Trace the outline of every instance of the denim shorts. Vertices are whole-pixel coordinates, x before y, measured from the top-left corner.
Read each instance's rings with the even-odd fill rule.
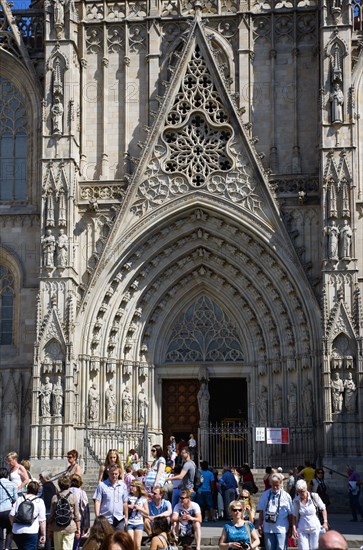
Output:
[[[144,525],[142,524],[139,524],[135,525],[128,525],[127,527],[127,531],[135,530],[139,530],[143,531],[144,529]]]

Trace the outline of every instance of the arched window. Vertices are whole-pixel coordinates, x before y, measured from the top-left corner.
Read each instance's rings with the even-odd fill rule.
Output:
[[[0,265],[0,345],[13,345],[13,332],[14,310],[14,278],[12,273],[7,267]]]
[[[27,188],[26,184],[27,178],[26,167],[27,145],[27,130],[28,118],[21,94],[11,82],[0,76],[0,201],[24,201],[27,197]]]

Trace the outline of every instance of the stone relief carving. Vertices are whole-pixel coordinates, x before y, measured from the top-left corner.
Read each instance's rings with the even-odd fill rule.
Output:
[[[102,51],[103,36],[103,32],[102,28],[93,26],[91,27],[86,27],[86,48],[88,54],[96,54]],[[90,9],[90,6],[87,7]],[[100,7],[100,9],[104,9]]]
[[[53,105],[51,109],[52,117],[52,124],[53,134],[58,135],[64,134],[63,133],[63,115],[64,109],[60,97],[56,96]]]
[[[140,53],[141,51],[146,50],[147,41],[146,43],[147,35],[147,31],[145,26],[141,25],[130,25],[129,30],[129,44],[130,52],[136,53]]]

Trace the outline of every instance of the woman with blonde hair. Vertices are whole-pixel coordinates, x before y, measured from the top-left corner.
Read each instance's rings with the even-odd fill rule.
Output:
[[[9,478],[16,486],[18,492],[22,492],[22,490],[26,487],[30,480],[26,468],[22,465],[18,463],[18,454],[13,451],[6,454],[6,461],[10,467]]]
[[[99,483],[108,479],[109,471],[110,467],[115,464],[119,467],[120,471],[120,478],[123,482],[124,478],[124,467],[121,461],[119,453],[116,449],[110,449],[107,454],[105,460],[104,464],[100,466],[99,471],[98,483]]]
[[[142,535],[144,528],[144,517],[149,516],[149,511],[146,491],[143,485],[140,481],[134,480],[130,486],[130,493],[128,497],[128,511],[129,509],[128,518],[127,531],[128,533],[134,541],[135,546],[135,550],[141,548]]]
[[[253,549],[258,547],[260,543],[259,535],[253,523],[248,521],[244,520],[245,506],[241,500],[233,500],[228,507],[229,514],[232,518],[231,523],[225,524],[220,538],[219,545],[220,550],[230,549],[241,550],[249,548]]]

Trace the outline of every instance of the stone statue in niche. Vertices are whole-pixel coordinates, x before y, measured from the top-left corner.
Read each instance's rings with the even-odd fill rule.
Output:
[[[51,399],[53,386],[51,382],[49,377],[45,377],[45,381],[43,385],[42,383],[39,393],[41,408],[41,415],[44,416],[50,416],[51,414]]]
[[[208,383],[206,380],[202,380],[200,386],[197,396],[198,403],[199,409],[200,422],[208,422],[209,416],[209,407],[210,395],[208,387]]]
[[[297,391],[296,386],[294,383],[290,383],[289,390],[287,398],[288,398],[288,415],[289,421],[293,426],[296,422],[297,416]]]
[[[148,406],[148,402],[146,397],[144,388],[141,388],[141,389],[138,395],[138,421],[141,423],[145,421],[146,417],[146,411]]]
[[[63,399],[63,395],[62,380],[61,376],[58,376],[57,379],[56,383],[54,384],[52,392],[53,396],[53,401],[54,415],[59,417],[62,413]]]
[[[56,31],[57,38],[61,38],[62,32],[64,28],[64,8],[65,0],[53,0],[54,5],[53,6],[54,23],[54,27]]]
[[[343,381],[342,381],[338,372],[335,372],[334,377],[331,381],[332,397],[332,407],[333,413],[340,413],[342,410],[343,401],[344,385]]]
[[[105,393],[106,415],[106,420],[109,422],[114,422],[115,420],[116,408],[116,396],[111,383]]]
[[[276,383],[273,396],[274,414],[274,420],[276,425],[281,425],[282,421],[282,389],[280,385]]]
[[[57,245],[57,267],[61,267],[62,268],[66,267],[67,263],[68,249],[68,238],[64,231],[64,229],[60,229],[59,234],[56,245]]]
[[[262,386],[261,389],[260,394],[258,397],[258,403],[259,421],[261,424],[267,422],[268,396],[267,390],[266,386]]]
[[[344,382],[344,404],[347,412],[355,414],[356,410],[356,390],[357,392],[356,386],[353,380],[352,374],[350,371],[347,378]]]
[[[339,229],[336,225],[335,221],[333,220],[328,226],[326,230],[328,237],[328,258],[331,259],[337,260],[338,258],[338,243]]]
[[[43,256],[43,266],[47,268],[53,268],[54,266],[55,241],[55,237],[52,233],[51,229],[47,229],[46,235],[42,237],[41,241]]]
[[[347,259],[351,257],[351,246],[352,238],[353,234],[351,228],[348,223],[348,220],[344,220],[344,223],[340,230],[341,256],[343,259]]]
[[[123,421],[127,422],[131,420],[132,418],[132,407],[133,399],[128,387],[126,385],[126,387],[122,395],[122,417]]]
[[[312,385],[310,379],[308,379],[304,387],[303,392],[303,409],[305,421],[308,423],[311,423],[313,412],[313,390]]]
[[[98,391],[95,383],[93,383],[90,388],[88,394],[88,401],[89,419],[92,420],[98,420],[99,414],[99,400],[100,400]]]
[[[343,113],[344,95],[338,82],[335,82],[333,86],[333,90],[330,94],[331,110],[331,119],[332,123],[343,123]]]
[[[64,111],[63,106],[61,102],[61,98],[58,96],[56,96],[54,102],[54,103],[51,109],[52,116],[53,134],[58,135],[64,134],[63,133],[63,113]]]

